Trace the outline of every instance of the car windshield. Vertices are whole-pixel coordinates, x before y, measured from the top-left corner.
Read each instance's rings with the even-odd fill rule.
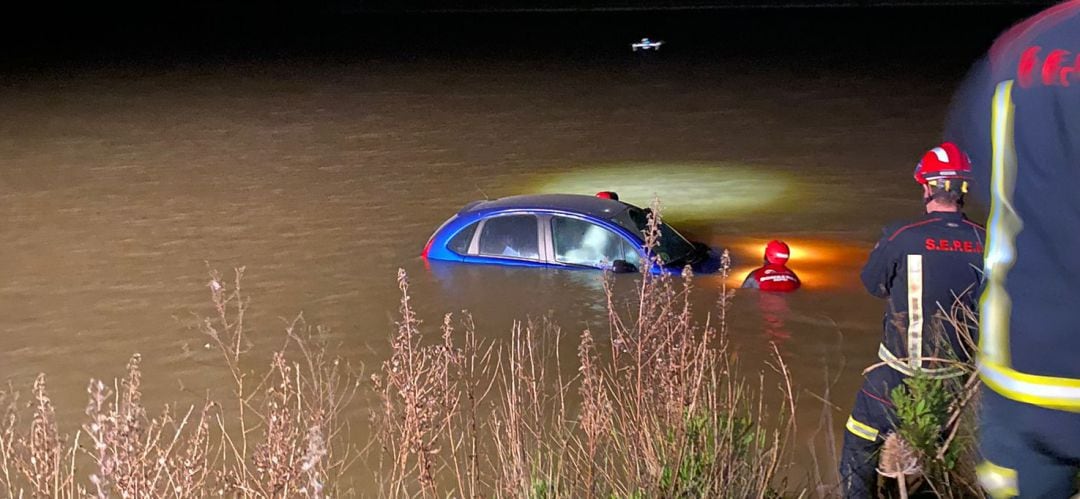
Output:
[[[680,263],[693,254],[694,246],[673,228],[669,224],[661,223],[659,227],[660,237],[657,246],[653,251],[665,265]],[[632,232],[637,232],[644,241],[648,235],[648,214],[645,210],[631,206],[611,220]]]

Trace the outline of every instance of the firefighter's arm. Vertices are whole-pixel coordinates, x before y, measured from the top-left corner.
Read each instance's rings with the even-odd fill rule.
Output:
[[[748,274],[741,286],[743,288],[756,289],[760,288],[758,280],[755,277],[756,271]]]
[[[887,298],[891,291],[891,282],[896,271],[896,260],[893,249],[886,235],[884,235],[875,246],[861,272],[861,279],[864,286],[870,294],[880,298]]]

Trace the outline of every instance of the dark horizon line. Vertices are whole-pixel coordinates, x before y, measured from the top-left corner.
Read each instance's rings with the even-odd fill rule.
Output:
[[[368,8],[344,9],[346,13],[361,14],[425,14],[544,13],[591,13],[709,11],[736,10],[765,10],[788,9],[796,10],[837,9],[915,8],[924,7],[1014,7],[1052,5],[1054,1],[1006,0],[965,0],[961,1],[949,0],[910,1],[898,0],[839,0],[822,2],[794,2],[788,1],[766,2],[735,2],[722,4],[651,6],[626,6],[525,7],[482,8],[476,7],[427,8],[423,7],[409,8],[378,7]]]

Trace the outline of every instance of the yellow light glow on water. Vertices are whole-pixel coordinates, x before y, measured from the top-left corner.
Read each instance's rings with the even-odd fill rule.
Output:
[[[762,264],[765,245],[772,239],[782,240],[789,245],[791,254],[788,265],[799,277],[804,288],[817,290],[856,289],[860,288],[859,273],[871,249],[866,243],[816,238],[792,237],[753,237],[725,238],[714,243],[729,249],[738,266],[732,271],[730,285],[739,285],[747,274]]]
[[[729,163],[627,163],[582,167],[572,171],[544,176],[535,188],[538,193],[575,193],[590,194],[600,191],[615,191],[623,201],[640,206],[647,206],[655,196],[661,200],[664,215],[678,221],[696,221],[739,218],[776,203],[788,193],[791,181],[783,175],[766,167]]]

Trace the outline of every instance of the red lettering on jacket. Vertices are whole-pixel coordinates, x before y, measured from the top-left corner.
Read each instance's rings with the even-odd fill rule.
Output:
[[[944,239],[938,240],[927,238],[924,242],[925,250],[932,251],[962,252],[969,253],[983,253],[983,247],[980,242],[973,242],[969,240],[950,240]]]
[[[789,292],[797,290],[802,284],[795,273],[783,265],[771,264],[767,264],[752,273],[752,278],[758,282],[758,286],[761,291],[778,292]]]
[[[1077,55],[1072,66],[1068,66],[1062,69],[1060,73],[1060,82],[1062,86],[1068,87],[1070,84],[1070,78],[1075,78],[1077,71],[1080,71],[1080,55]]]
[[[1033,74],[1032,74],[1037,63],[1037,55],[1040,50],[1039,46],[1033,46],[1026,49],[1022,54],[1019,61],[1017,69],[1017,78],[1020,85],[1025,88],[1032,86],[1034,82]]]
[[[1042,48],[1038,46],[1030,46],[1022,53],[1017,64],[1017,80],[1021,87],[1028,88],[1040,83],[1045,86],[1061,86],[1068,87],[1074,81],[1080,81],[1080,55],[1074,58],[1070,64],[1071,51],[1061,49],[1055,49],[1049,52],[1044,60],[1039,60],[1038,54]],[[1038,80],[1035,72],[1038,71]]]
[[[1062,70],[1062,65],[1064,58],[1068,55],[1068,51],[1058,49],[1050,52],[1047,56],[1042,68],[1042,80],[1044,85],[1050,86],[1061,83],[1060,75]]]

